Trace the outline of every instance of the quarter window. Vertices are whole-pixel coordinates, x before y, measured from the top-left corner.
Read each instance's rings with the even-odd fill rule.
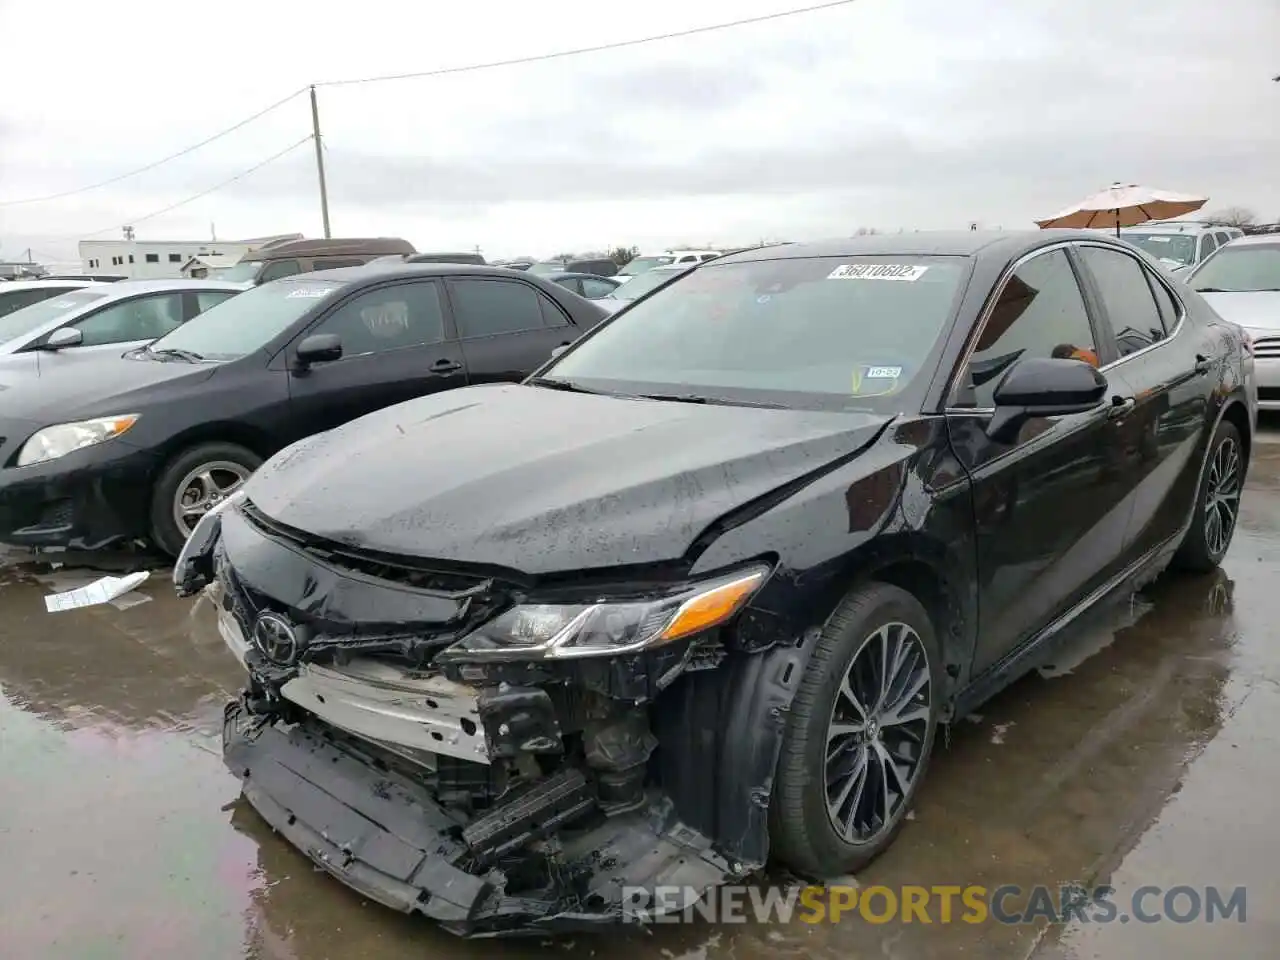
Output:
[[[1098,365],[1098,354],[1086,307],[1066,251],[1059,249],[1041,254],[1019,266],[1006,282],[981,332],[954,401],[955,406],[985,408],[994,407],[994,392],[1003,375],[1016,361],[1027,358],[1074,357]]]
[[[538,294],[530,285],[521,282],[486,280],[456,280],[451,285],[459,338],[468,339],[538,329],[544,325]]]
[[[337,334],[342,344],[344,357],[385,352],[401,348],[436,343],[444,340],[444,323],[438,285],[432,282],[410,282],[377,289],[364,293],[341,305],[309,333]]]
[[[273,280],[297,274],[303,272],[300,263],[296,260],[280,260],[266,264],[261,273],[260,282],[264,283]]]
[[[1116,339],[1119,355],[1123,357],[1155,344],[1166,338],[1166,332],[1144,269],[1136,259],[1120,252],[1098,247],[1082,247],[1081,254],[1097,285]]]

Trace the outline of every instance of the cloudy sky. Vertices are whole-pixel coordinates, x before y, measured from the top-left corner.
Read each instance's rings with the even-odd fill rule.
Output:
[[[618,50],[433,78],[319,87],[334,236],[399,235],[423,249],[481,248],[490,257],[635,244],[645,247],[847,235],[862,226],[887,230],[962,227],[972,222],[1017,229],[1117,180],[1210,195],[1209,209],[1240,205],[1280,220],[1280,23],[1278,0],[860,0],[833,9]],[[452,67],[632,39],[813,5],[819,0],[651,0],[643,3],[371,0],[356,5],[225,0],[209,5],[130,0],[113,5],[63,0],[52,24],[23,0],[0,0],[0,259],[32,249],[44,260],[75,259],[76,240],[118,238],[122,224],[135,224],[138,239],[177,239],[232,238],[296,231],[321,236],[314,156],[309,142],[234,183],[166,213],[149,216],[233,177],[309,135],[311,114],[304,94],[200,150],[118,183],[44,203],[11,203],[90,185],[180,151],[311,83]]]

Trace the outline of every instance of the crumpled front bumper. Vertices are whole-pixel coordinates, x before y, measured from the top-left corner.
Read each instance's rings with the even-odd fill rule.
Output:
[[[660,797],[643,810],[609,819],[563,843],[554,833],[504,857],[498,864],[477,861],[464,838],[464,821],[440,805],[426,788],[377,767],[329,735],[323,724],[281,724],[251,715],[241,702],[226,707],[223,732],[224,761],[242,781],[244,796],[269,825],[326,872],[369,899],[404,913],[418,913],[437,921],[453,933],[468,937],[532,935],[583,930],[630,921],[625,889],[666,887],[702,891],[745,875],[756,865],[731,864],[712,850],[710,840],[674,817],[672,803]],[[507,873],[517,857],[526,882],[517,895],[507,893]],[[531,891],[526,877],[543,878]]]

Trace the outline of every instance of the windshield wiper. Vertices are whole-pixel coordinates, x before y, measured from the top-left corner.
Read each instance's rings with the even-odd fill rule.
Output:
[[[147,347],[146,351],[149,355],[157,357],[170,357],[192,363],[203,362],[206,358],[202,355],[198,353],[178,348],[164,348],[157,350]]]
[[[546,377],[535,377],[527,380],[525,384],[556,390],[589,394],[602,394],[603,392],[587,388],[572,381]]]
[[[680,394],[656,394],[641,394],[627,395],[632,398],[695,404],[706,404],[765,408],[776,409],[786,409],[784,404],[770,402],[710,397],[692,393]]]

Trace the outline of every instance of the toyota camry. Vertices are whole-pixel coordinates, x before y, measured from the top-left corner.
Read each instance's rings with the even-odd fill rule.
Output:
[[[392,406],[285,448],[199,523],[174,567],[180,593],[210,589],[224,638],[248,670],[245,691],[224,713],[223,756],[259,815],[323,869],[370,898],[466,935],[525,933],[618,922],[660,884],[696,892],[749,876],[771,859],[814,878],[858,871],[896,840],[926,775],[936,732],[1031,667],[1094,605],[1136,589],[1171,565],[1207,571],[1229,550],[1253,441],[1257,389],[1244,335],[1137,249],[1093,232],[879,236],[752,250],[698,266],[596,327],[522,383],[468,387]]]

